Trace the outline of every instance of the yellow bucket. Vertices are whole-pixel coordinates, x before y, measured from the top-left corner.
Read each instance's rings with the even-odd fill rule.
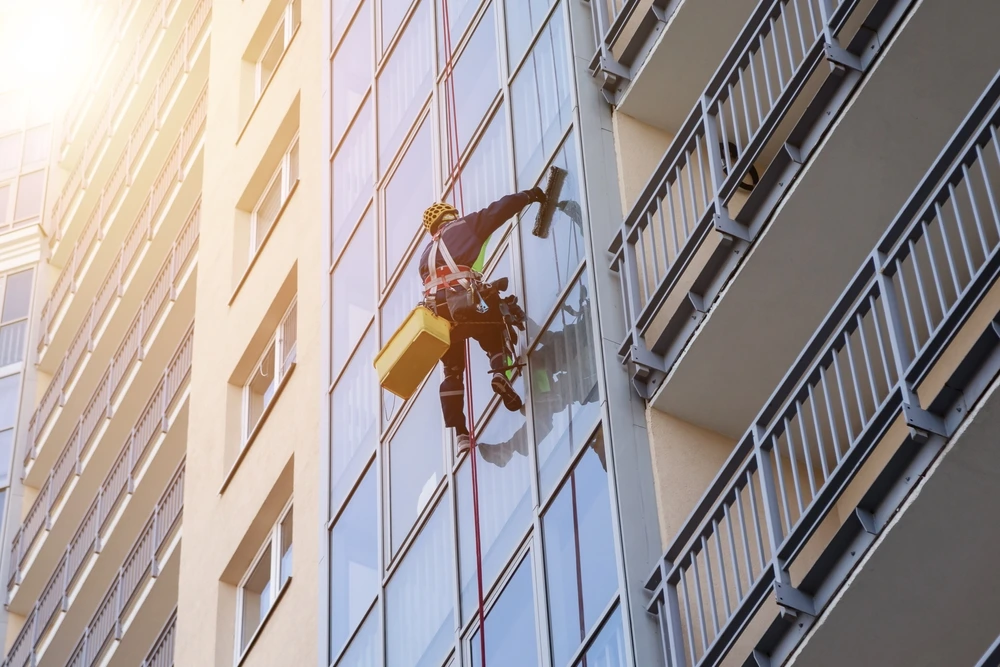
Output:
[[[451,323],[425,307],[419,305],[411,313],[376,356],[374,363],[382,388],[405,400],[411,396],[426,376],[430,373],[449,347]]]

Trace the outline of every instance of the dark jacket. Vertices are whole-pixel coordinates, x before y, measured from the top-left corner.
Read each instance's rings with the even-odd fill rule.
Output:
[[[464,216],[443,226],[440,231],[440,237],[456,263],[461,266],[472,266],[479,256],[483,246],[492,234],[508,220],[532,202],[531,195],[526,191],[505,196],[484,209]],[[425,281],[429,273],[428,266],[428,258],[433,242],[429,242],[422,252],[419,265],[420,278]],[[446,265],[440,253],[436,259],[436,266],[441,267]]]

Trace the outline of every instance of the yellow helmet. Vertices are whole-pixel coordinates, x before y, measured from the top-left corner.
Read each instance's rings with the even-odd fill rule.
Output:
[[[444,216],[450,214],[453,220],[458,217],[458,212],[456,208],[450,204],[442,202],[438,202],[433,204],[424,211],[423,216],[423,226],[429,233],[433,234]]]

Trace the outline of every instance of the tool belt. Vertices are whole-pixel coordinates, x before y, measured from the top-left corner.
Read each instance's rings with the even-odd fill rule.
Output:
[[[434,241],[428,256],[428,276],[423,285],[425,300],[437,312],[443,291],[443,300],[447,307],[451,319],[455,322],[467,321],[478,314],[480,300],[478,292],[481,282],[481,276],[466,266],[460,266],[455,262],[443,241],[438,236]],[[445,264],[442,268],[436,265],[439,253]]]

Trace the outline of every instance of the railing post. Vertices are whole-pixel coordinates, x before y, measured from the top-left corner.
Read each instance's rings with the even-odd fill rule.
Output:
[[[673,568],[671,563],[661,563],[663,594],[664,598],[660,605],[660,611],[661,635],[667,643],[665,647],[665,658],[669,667],[686,667],[686,660],[682,630],[678,595],[676,587],[670,583],[667,577],[668,571]]]
[[[64,612],[68,610],[68,590],[70,578],[69,573],[70,567],[71,547],[67,545],[64,556],[65,564],[63,568],[62,579],[62,598],[60,604],[60,610]]]
[[[54,502],[55,472],[54,470],[49,473],[46,490],[45,509],[45,519],[44,528],[46,531],[50,531],[52,527],[52,521],[51,512]]]
[[[171,367],[168,365],[163,374],[162,384],[163,388],[161,392],[161,428],[162,432],[166,433],[168,429],[168,418],[167,413],[171,399],[170,395],[169,378]]]
[[[158,578],[159,572],[157,558],[157,554],[160,546],[159,541],[159,531],[160,511],[161,507],[158,503],[154,509],[152,525],[152,543],[150,569],[151,578]]]
[[[82,441],[83,419],[81,415],[78,419],[78,424],[76,429],[75,444],[75,463],[74,470],[76,475],[82,474],[82,463],[81,459],[82,449]]]

